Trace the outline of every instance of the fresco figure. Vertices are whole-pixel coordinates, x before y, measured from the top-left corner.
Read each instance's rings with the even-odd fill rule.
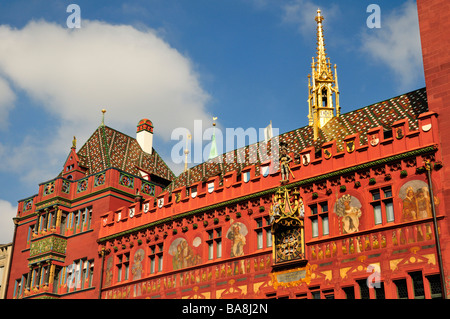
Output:
[[[113,258],[112,256],[108,258],[105,273],[105,287],[107,287],[111,285],[112,284],[113,272]]]
[[[403,208],[402,215],[403,221],[409,221],[417,219],[417,205],[415,193],[413,187],[409,186],[406,190],[406,196],[403,200]]]
[[[402,210],[402,221],[410,221],[414,220],[427,218],[432,217],[431,200],[429,195],[429,191],[428,186],[424,181],[417,180],[413,180],[405,183],[400,189],[399,196],[402,200],[403,205]],[[439,199],[434,195],[434,204],[437,205],[439,204]]]
[[[135,280],[141,279],[143,267],[142,262],[144,258],[144,254],[145,254],[143,249],[139,249],[135,252],[134,257],[134,261],[131,269],[132,279]],[[139,284],[135,284],[134,287],[134,297],[141,296],[142,292],[141,291],[141,285]]]
[[[230,257],[236,257],[243,256],[244,254],[244,247],[246,243],[246,239],[245,235],[247,234],[247,230],[246,226],[239,222],[232,224],[227,233],[227,238],[231,240],[232,241]]]
[[[201,263],[201,256],[195,252],[193,248],[189,245],[186,239],[182,238],[176,238],[171,244],[169,248],[169,254],[173,256],[172,261],[173,270],[183,269],[184,268],[194,266]],[[199,245],[198,243],[196,247]]]
[[[344,234],[357,232],[359,229],[360,222],[359,220],[362,214],[360,208],[361,206],[360,201],[348,194],[344,194],[336,203],[335,212],[341,219],[342,227],[342,231]]]

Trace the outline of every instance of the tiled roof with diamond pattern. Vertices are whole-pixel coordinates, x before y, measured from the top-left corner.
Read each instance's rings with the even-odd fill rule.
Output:
[[[320,131],[318,141],[313,141],[313,127],[307,126],[280,135],[278,141],[287,143],[288,150],[296,154],[306,148],[313,147],[320,149],[322,144],[335,139],[338,151],[343,151],[343,140],[346,136],[360,133],[360,145],[367,144],[366,133],[372,128],[381,126],[384,130],[388,130],[395,121],[406,118],[409,120],[410,130],[418,130],[418,116],[428,110],[426,90],[423,88],[340,115],[330,120]],[[268,160],[267,155],[262,153],[253,144],[233,151],[237,160],[229,164],[226,160],[227,154],[222,154],[222,163],[218,164],[208,161],[191,168],[181,174],[165,189],[169,192],[177,188],[190,185],[217,175],[223,175],[232,170],[239,171],[253,163],[261,163]],[[255,166],[255,174],[259,176],[259,165]],[[245,155],[245,160],[241,159]]]

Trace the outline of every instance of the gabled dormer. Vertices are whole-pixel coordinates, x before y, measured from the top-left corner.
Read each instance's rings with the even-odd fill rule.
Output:
[[[77,180],[86,176],[86,168],[80,166],[80,160],[76,152],[76,139],[74,135],[74,137],[71,149],[69,154],[65,162],[62,173],[62,177],[71,180]]]

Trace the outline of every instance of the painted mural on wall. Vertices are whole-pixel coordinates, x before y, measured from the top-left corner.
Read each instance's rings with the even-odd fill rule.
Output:
[[[401,187],[399,192],[399,196],[402,200],[402,221],[409,221],[431,217],[432,217],[431,203],[428,186],[424,181],[418,180],[414,180],[407,182]],[[435,205],[439,205],[439,199],[434,195],[434,201]]]
[[[360,218],[362,215],[361,208],[361,204],[359,200],[355,197],[348,194],[345,194],[337,200],[334,209],[336,215],[340,217],[341,229],[343,234],[353,233],[359,231],[360,222]]]
[[[226,234],[226,238],[230,239],[231,241],[231,248],[230,257],[236,257],[243,256],[244,254],[244,248],[246,244],[246,235],[248,234],[248,230],[246,226],[242,223],[240,222],[235,222],[237,223],[232,223]]]
[[[133,264],[131,268],[132,279],[135,280],[141,279],[142,275],[143,267],[143,262],[145,254],[145,250],[141,248],[136,251],[133,258]],[[141,286],[139,285],[134,285],[133,288],[134,297],[140,296],[142,295]]]
[[[113,272],[113,256],[110,256],[107,260],[106,264],[105,277],[105,287],[107,287],[111,285],[112,284]]]
[[[182,237],[179,237],[173,240],[169,248],[169,253],[172,257],[173,270],[183,269],[184,268],[194,266],[201,264],[202,261],[200,253],[199,248],[202,242],[200,237],[195,237],[190,246],[186,239]]]

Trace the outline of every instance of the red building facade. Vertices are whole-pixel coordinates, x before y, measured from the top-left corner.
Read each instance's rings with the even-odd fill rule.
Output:
[[[331,96],[337,92],[337,79],[330,68],[320,64],[322,56],[318,55],[316,68],[327,85],[314,81],[310,86],[311,102],[319,95],[320,107],[315,114],[313,101],[310,110],[321,127],[311,125],[283,134],[267,143],[261,142],[228,153],[194,167],[176,177],[151,146],[153,125],[149,120],[139,121],[136,140],[102,124],[77,153],[75,141],[61,173],[56,179],[39,185],[39,193],[19,202],[13,257],[7,298],[82,298],[127,299],[310,298],[367,299],[442,298],[449,290],[449,225],[445,207],[447,203],[445,127],[446,111],[443,101],[447,90],[437,79],[446,78],[448,55],[437,59],[434,50],[444,50],[445,44],[431,32],[438,1],[418,1],[426,81],[427,87],[347,113],[339,114],[338,98],[333,107]],[[338,113],[320,120],[320,111],[334,108]],[[315,20],[320,24],[323,19],[319,13]]]

